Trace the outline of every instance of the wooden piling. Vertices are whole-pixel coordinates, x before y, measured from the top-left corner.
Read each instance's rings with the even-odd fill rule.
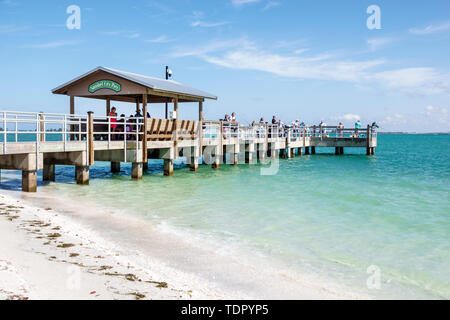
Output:
[[[120,162],[111,162],[111,172],[114,173],[119,173],[121,170],[120,166]]]
[[[174,168],[173,161],[172,159],[164,159],[164,176],[173,176],[174,172]]]
[[[23,170],[22,173],[22,191],[24,192],[28,192],[33,193],[37,191],[37,171],[27,171]]]
[[[89,183],[89,166],[75,166],[75,172],[76,180],[77,184],[82,185],[88,185]]]
[[[54,182],[55,180],[55,165],[53,164],[45,164],[44,162],[43,173],[43,181],[50,181]]]
[[[190,171],[195,172],[197,172],[199,169],[198,163],[197,152],[195,151],[197,151],[195,147],[191,147],[190,152],[189,159],[189,163]]]
[[[143,173],[143,163],[132,163],[132,179],[138,180],[142,179]]]

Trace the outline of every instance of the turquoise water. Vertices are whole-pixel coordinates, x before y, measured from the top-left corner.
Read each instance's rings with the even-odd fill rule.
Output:
[[[199,173],[192,173],[180,162],[174,177],[162,177],[162,162],[156,161],[150,163],[150,170],[141,181],[131,181],[130,166],[124,165],[120,175],[110,175],[107,164],[99,164],[91,170],[91,183],[89,187],[80,187],[73,184],[73,168],[57,168],[57,183],[50,184],[47,188],[75,197],[82,197],[108,206],[112,204],[130,214],[175,228],[185,233],[234,244],[241,251],[275,261],[293,270],[315,274],[375,298],[450,298],[450,135],[380,135],[375,157],[368,157],[363,154],[365,150],[346,150],[346,156],[335,156],[332,149],[318,149],[319,154],[280,161],[278,175],[264,176],[260,174],[261,165],[221,166],[220,170],[214,171],[208,166],[201,166]],[[380,289],[367,289],[368,266],[376,266],[381,271]],[[18,180],[2,181],[4,187],[17,185]]]

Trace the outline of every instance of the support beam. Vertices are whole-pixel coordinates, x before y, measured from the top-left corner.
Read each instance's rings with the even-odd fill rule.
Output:
[[[265,145],[263,144],[259,144],[258,146],[257,157],[260,162],[262,162],[266,159],[267,151],[265,149]]]
[[[143,163],[132,163],[132,179],[138,180],[142,179],[143,173]]]
[[[272,159],[275,159],[277,156],[277,151],[274,144],[272,143],[268,145],[268,147],[267,156]]]
[[[198,147],[189,147],[191,148],[186,148],[183,150],[183,154],[187,159],[187,164],[189,165],[190,171],[195,172],[197,172],[199,167],[199,152]],[[186,150],[187,154],[184,154]]]
[[[236,166],[239,164],[239,153],[235,152],[232,154],[233,160],[232,158],[233,162],[233,165]]]
[[[310,147],[305,147],[305,155],[310,155]]]
[[[199,162],[197,157],[191,157],[189,167],[190,167],[190,171],[193,172],[198,172],[199,168]]]
[[[286,149],[282,148],[284,149],[280,149],[280,158],[286,158],[287,156]]]
[[[94,143],[94,133],[93,135],[94,130],[94,126],[93,121],[94,123],[93,116],[93,112],[88,112],[88,161],[88,165],[94,165],[95,160]]]
[[[340,147],[336,147],[335,150],[335,155],[340,155]]]
[[[213,169],[217,169],[216,170],[220,168],[220,161],[221,157],[219,147],[218,145],[217,147],[215,147],[213,152],[212,153],[212,161],[211,165]]]
[[[111,162],[111,172],[114,173],[119,173],[121,170],[120,165],[122,164],[119,162]]]
[[[298,155],[301,157],[303,154],[303,149],[302,148],[298,148]]]
[[[76,166],[75,169],[76,180],[77,184],[82,185],[88,185],[89,183],[89,166]]]
[[[164,159],[164,175],[167,176],[173,176],[174,172],[173,160],[171,159]]]
[[[316,147],[314,146],[312,147],[311,148],[311,154],[314,155],[316,154]]]
[[[245,163],[248,164],[252,164],[253,162],[253,155],[255,148],[255,144],[251,143],[245,145]]]
[[[148,129],[147,122],[148,119],[147,114],[147,101],[148,97],[147,94],[143,94],[143,103],[142,101],[143,107],[143,118],[144,116],[143,133],[142,137],[143,145],[143,155],[142,160],[145,164],[146,163],[148,162],[148,158],[147,141],[148,141],[147,136]]]
[[[178,121],[179,117],[178,104],[178,98],[175,98],[174,101],[174,111],[175,115],[174,122],[174,128],[175,132],[174,137],[174,156],[176,160],[178,157]]]
[[[50,181],[54,182],[55,180],[55,165],[53,164],[44,164],[43,173],[43,181]]]
[[[252,164],[253,160],[253,153],[251,152],[246,151],[245,154],[245,163],[248,164]]]
[[[290,151],[290,156],[291,158],[295,158],[296,154],[296,148],[291,148]]]
[[[70,96],[70,114],[73,114],[71,115],[75,114],[75,98],[74,96]]]
[[[199,103],[199,121],[203,121],[204,120],[203,115],[203,103],[201,100]]]
[[[111,102],[109,98],[107,99],[106,100],[106,116],[109,116],[111,111]]]
[[[149,166],[148,162],[149,161],[143,163],[143,171],[146,172],[148,171]]]
[[[139,98],[136,98],[136,114],[139,110],[140,112],[140,102]]]
[[[340,147],[340,155],[343,155],[344,153],[344,147]]]
[[[22,191],[25,192],[36,192],[37,190],[37,171],[22,171]]]
[[[167,101],[165,104],[165,119],[168,119],[169,118],[168,103]]]

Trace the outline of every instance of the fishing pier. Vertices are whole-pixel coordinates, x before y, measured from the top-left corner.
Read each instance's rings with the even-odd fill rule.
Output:
[[[119,172],[121,163],[132,163],[132,179],[141,179],[150,159],[163,159],[165,176],[174,175],[174,160],[183,156],[191,171],[196,172],[200,163],[211,165],[213,169],[219,169],[222,164],[231,165],[265,163],[270,159],[279,157],[284,158],[314,154],[319,147],[335,148],[336,155],[344,155],[344,148],[366,148],[366,155],[373,155],[377,144],[377,134],[374,128],[353,129],[323,126],[284,128],[270,124],[257,124],[253,126],[243,126],[236,122],[212,121],[204,120],[203,111],[205,99],[216,100],[215,96],[183,85],[174,81],[148,77],[103,67],[99,67],[53,90],[54,94],[68,95],[70,100],[70,114],[61,114],[0,111],[0,170],[22,170],[22,192],[37,192],[37,170],[43,170],[44,181],[55,181],[55,165],[75,166],[75,177],[78,184],[89,184],[89,169],[98,161],[111,162],[111,172]],[[75,97],[89,98],[105,100],[106,116],[101,116],[91,113],[80,115],[75,112]],[[136,110],[142,110],[142,117],[110,117],[111,101],[118,101],[136,104]],[[157,103],[173,103],[174,109],[171,119],[156,119],[147,117],[148,106]],[[180,103],[198,103],[198,120],[178,120]]]

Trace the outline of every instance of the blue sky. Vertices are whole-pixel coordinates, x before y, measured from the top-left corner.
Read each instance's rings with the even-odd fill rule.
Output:
[[[450,131],[450,4],[449,0],[417,1],[349,0],[345,1],[249,0],[87,1],[51,1],[0,0],[0,109],[68,113],[68,97],[51,95],[51,89],[98,66],[104,66],[163,78],[166,63],[173,69],[175,80],[217,95],[220,100],[205,103],[206,119],[217,119],[234,110],[243,123],[276,115],[286,122],[298,119],[314,125],[323,120],[331,125],[341,121],[350,126],[359,117],[364,124],[377,120],[385,130],[420,131]],[[66,27],[67,9],[71,4],[81,7],[81,30],[70,30]],[[381,30],[369,30],[365,22],[369,16],[366,12],[369,5],[378,5],[381,10]],[[104,101],[77,100],[77,114],[92,110],[98,114],[104,114]],[[196,117],[197,105],[187,104],[180,108],[180,117],[190,119]],[[133,105],[117,103],[119,113],[132,114]],[[164,106],[152,104],[152,117],[163,116]]]

